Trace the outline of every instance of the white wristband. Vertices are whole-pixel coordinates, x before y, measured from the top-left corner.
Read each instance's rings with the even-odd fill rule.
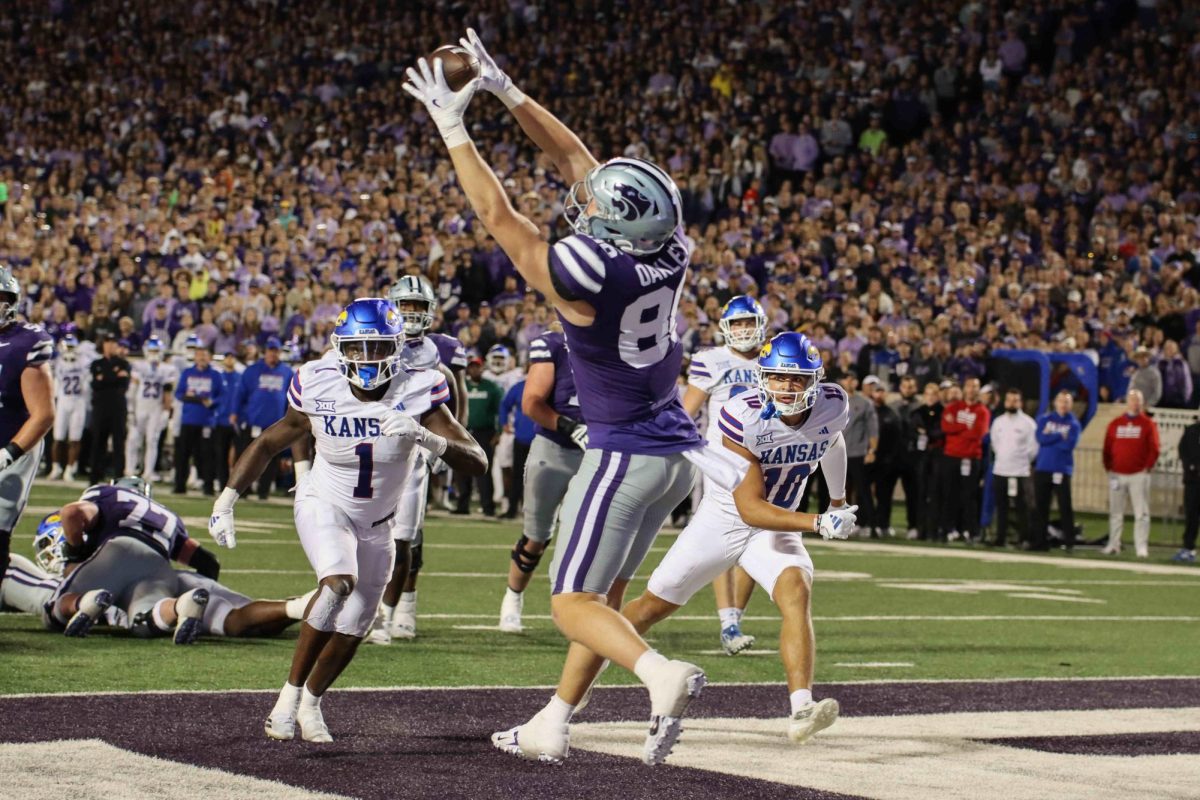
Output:
[[[497,95],[510,111],[525,102],[527,98],[525,94],[514,85],[510,84],[508,87]]]
[[[471,139],[464,124],[461,119],[448,129],[443,129],[439,126],[439,131],[448,149],[453,148],[468,143]]]
[[[228,512],[233,510],[234,506],[240,497],[239,492],[227,486],[223,490],[214,504],[213,510],[215,513]]]
[[[293,465],[295,481],[298,484],[303,477],[311,470],[311,461],[307,460],[301,460],[299,461],[295,461]]]
[[[446,451],[448,446],[448,440],[440,435],[423,429],[423,434],[418,442],[422,447],[437,457],[441,457]]]

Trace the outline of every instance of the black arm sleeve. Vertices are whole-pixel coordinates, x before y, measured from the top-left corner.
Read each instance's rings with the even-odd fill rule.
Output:
[[[217,581],[220,570],[220,564],[214,554],[201,546],[192,555],[188,562],[188,566],[193,567],[197,572],[203,576]]]

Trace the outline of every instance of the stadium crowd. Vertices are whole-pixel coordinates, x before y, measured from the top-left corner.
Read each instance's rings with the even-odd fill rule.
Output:
[[[926,385],[987,380],[992,348],[1015,347],[1086,353],[1100,367],[1099,399],[1119,400],[1138,387],[1147,406],[1200,407],[1200,12],[1182,1],[890,2],[583,2],[546,8],[519,0],[447,7],[432,3],[200,0],[183,7],[140,0],[17,0],[0,23],[4,129],[0,137],[0,259],[12,265],[25,291],[23,312],[59,340],[69,334],[99,342],[111,334],[133,355],[154,335],[178,354],[192,335],[218,355],[253,362],[270,339],[309,356],[325,350],[334,318],[352,297],[384,293],[400,274],[421,272],[432,279],[441,308],[435,328],[457,336],[476,356],[503,342],[521,359],[552,316],[474,219],[424,111],[400,91],[404,68],[472,23],[528,91],[581,131],[596,154],[650,157],[667,167],[681,188],[695,271],[677,321],[689,351],[715,343],[721,305],[735,293],[755,294],[767,309],[770,331],[802,329],[821,347],[831,380],[850,374],[896,392],[907,374]],[[519,209],[553,236],[567,233],[560,217],[565,188],[490,97],[478,96],[469,114],[474,134]]]

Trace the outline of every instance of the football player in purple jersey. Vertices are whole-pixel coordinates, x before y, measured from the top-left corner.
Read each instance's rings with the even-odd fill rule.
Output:
[[[650,648],[618,611],[625,590],[670,511],[690,492],[696,476],[692,461],[705,444],[680,402],[676,386],[683,353],[674,322],[689,263],[689,248],[683,234],[680,193],[671,177],[649,161],[618,157],[601,164],[563,123],[519,90],[496,64],[472,30],[461,43],[479,59],[482,74],[455,93],[447,86],[440,59],[419,61],[403,88],[423,103],[448,148],[458,180],[480,222],[504,250],[526,281],[550,301],[562,322],[589,441],[580,469],[569,485],[560,516],[563,535],[554,555],[552,611],[556,624],[572,644],[555,697],[529,723],[492,736],[498,749],[531,759],[559,762],[568,754],[570,716],[586,694],[598,665],[606,658],[635,673],[649,689],[652,722],[642,755],[647,764],[662,763],[678,738],[682,713],[704,685],[704,672],[694,664],[669,660]],[[476,89],[482,87],[502,100],[534,143],[548,155],[571,188],[563,205],[574,235],[552,244],[543,239],[536,225],[515,211],[502,186],[471,140],[462,117]]]
[[[20,285],[8,266],[0,264],[0,440],[3,444],[0,448],[0,582],[8,565],[11,536],[26,506],[31,488],[41,462],[44,438],[53,425],[55,414],[53,381],[49,364],[54,354],[53,339],[39,326],[18,321],[17,314],[21,293]]]

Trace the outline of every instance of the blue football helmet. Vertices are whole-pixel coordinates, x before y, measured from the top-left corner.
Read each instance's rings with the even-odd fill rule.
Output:
[[[21,286],[9,266],[0,264],[0,328],[4,328],[15,321],[21,298]]]
[[[421,338],[434,323],[434,310],[437,304],[433,289],[429,281],[421,275],[403,275],[391,288],[388,299],[396,306],[403,320],[405,335],[410,338]],[[400,307],[402,303],[414,305],[423,310],[405,310]]]
[[[785,332],[776,336],[761,348],[756,367],[760,393],[764,407],[763,418],[794,415],[812,408],[819,395],[819,384],[824,377],[823,360],[817,347],[803,333]],[[767,385],[771,375],[800,376],[807,379],[803,391],[774,391]]]
[[[754,298],[747,295],[740,295],[732,298],[724,307],[718,326],[724,338],[725,343],[735,350],[742,352],[747,352],[761,347],[766,338],[767,317],[761,305]],[[735,330],[731,326],[734,320],[753,319],[756,324],[753,328],[741,327]]]
[[[390,301],[380,298],[355,299],[338,316],[330,340],[342,373],[351,384],[365,390],[372,390],[383,386],[403,370],[400,356],[405,337],[403,319]]]
[[[60,345],[61,356],[64,362],[73,363],[77,358],[79,343],[78,338],[73,334],[68,334],[60,341]]]
[[[156,362],[161,361],[163,355],[166,351],[166,346],[162,339],[157,336],[151,336],[145,342],[143,346],[144,357],[149,361]]]
[[[489,348],[485,357],[485,365],[489,371],[496,375],[498,375],[508,370],[511,362],[511,352],[505,345],[497,344]]]
[[[39,524],[34,539],[35,559],[41,568],[54,575],[61,575],[64,569],[65,561],[63,550],[66,540],[59,512],[55,511],[45,516]]]
[[[609,242],[621,251],[634,255],[646,255],[656,253],[666,245],[683,222],[681,197],[674,180],[665,172],[650,162],[634,158],[618,157],[594,167],[570,189],[564,203],[564,213],[574,232]]]
[[[196,350],[202,347],[202,343],[198,336],[194,335],[189,335],[185,341],[182,356],[186,364],[190,365],[194,364]]]

